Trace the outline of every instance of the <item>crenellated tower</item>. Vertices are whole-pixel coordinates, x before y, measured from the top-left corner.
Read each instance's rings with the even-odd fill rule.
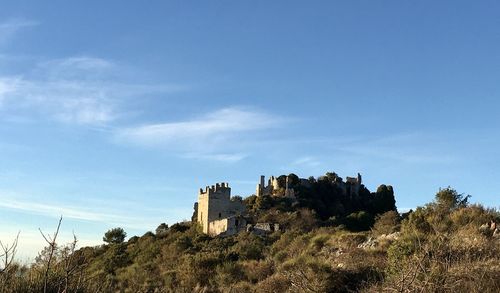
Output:
[[[242,216],[245,210],[245,207],[240,197],[235,197],[231,198],[231,189],[228,183],[217,183],[216,185],[208,186],[199,190],[197,212],[197,220],[202,226],[204,233],[211,235],[217,235],[235,226],[234,229],[240,228],[242,222],[233,220],[228,224],[226,220],[235,216]]]

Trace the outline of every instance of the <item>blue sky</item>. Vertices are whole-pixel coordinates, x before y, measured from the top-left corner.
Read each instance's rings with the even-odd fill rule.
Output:
[[[9,241],[21,230],[21,254],[29,258],[44,244],[37,228],[50,232],[63,214],[62,241],[70,239],[73,230],[83,245],[100,244],[105,230],[120,225],[131,235],[141,235],[164,221],[170,224],[190,217],[198,188],[221,181],[230,182],[234,193],[245,196],[253,193],[259,176],[295,173],[306,178],[333,171],[344,177],[362,173],[366,186],[373,191],[381,183],[394,185],[398,208],[407,209],[429,202],[440,187],[451,186],[488,206],[499,207],[500,145],[499,129],[500,89],[500,4],[496,1],[154,1],[131,3],[121,1],[44,1],[0,1],[0,240]]]

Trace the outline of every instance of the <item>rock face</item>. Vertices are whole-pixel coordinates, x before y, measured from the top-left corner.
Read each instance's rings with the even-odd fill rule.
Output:
[[[366,241],[358,245],[358,248],[367,249],[374,249],[378,247],[381,242],[385,242],[390,241],[390,242],[394,241],[398,239],[400,235],[400,232],[393,232],[395,233],[387,234],[383,234],[380,236],[375,238],[371,237]]]

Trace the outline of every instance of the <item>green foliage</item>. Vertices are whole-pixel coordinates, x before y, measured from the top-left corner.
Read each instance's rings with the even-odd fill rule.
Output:
[[[334,291],[337,284],[334,282],[336,281],[333,277],[333,268],[325,261],[320,260],[316,258],[305,256],[299,256],[299,257],[286,261],[281,267],[280,271],[290,283],[297,287],[300,292],[330,292]]]
[[[126,250],[127,246],[122,243],[116,243],[116,245],[112,245],[108,247],[102,258],[103,268],[106,273],[111,275],[115,275],[116,270],[121,267],[125,266],[129,261],[127,252]]]
[[[249,211],[254,212],[257,208],[256,202],[257,200],[257,196],[255,195],[251,195],[243,200],[243,202],[245,205],[247,211]]]
[[[399,230],[400,226],[401,218],[397,211],[389,211],[385,213],[376,217],[375,222],[372,229],[373,235],[378,236],[382,235],[383,234],[390,234]]]
[[[435,197],[435,204],[438,208],[446,210],[452,210],[461,207],[467,206],[468,200],[471,196],[465,196],[464,194],[460,194],[455,190],[449,187],[444,189],[439,190]]]
[[[388,250],[387,249],[388,261],[387,272],[391,275],[397,274],[404,269],[408,262],[408,258],[412,256],[415,251],[416,251],[417,247],[416,239],[412,239],[411,237],[404,237],[390,246]]]
[[[176,223],[170,227],[169,232],[173,232],[171,233],[178,232],[184,232],[190,229],[190,225],[187,223]]]
[[[263,240],[258,236],[251,233],[246,232],[244,233],[240,233],[236,238],[236,244],[232,246],[231,251],[238,255],[238,258],[242,260],[257,260],[263,258],[263,255],[265,247]]]
[[[362,211],[372,215],[378,215],[392,210],[396,210],[393,186],[385,185],[380,185],[376,193],[371,193],[365,186],[361,185],[357,193],[351,191],[354,187],[349,183],[343,183],[342,179],[335,172],[328,172],[323,176],[316,179],[310,177],[308,185],[299,185],[293,186],[296,192],[300,207],[306,208],[314,211],[320,220],[331,223],[330,219],[336,219],[341,222],[345,218]],[[359,225],[355,225],[355,229],[359,229]],[[370,227],[366,226],[362,229],[369,229]],[[352,218],[346,221],[352,222]]]
[[[344,224],[349,230],[354,231],[362,231],[369,230],[372,225],[373,225],[374,221],[374,216],[364,211],[359,211],[361,212],[353,213],[351,214],[346,217],[343,222]]]
[[[118,227],[119,228],[114,228],[107,231],[104,236],[103,239],[103,241],[109,244],[118,244],[123,243],[126,237],[126,233],[123,229]]]
[[[231,287],[232,284],[235,284],[245,280],[245,276],[242,264],[238,262],[225,262],[216,267],[216,274],[214,280],[214,282],[218,288],[226,288]]]
[[[271,208],[273,205],[273,200],[271,196],[267,195],[256,197],[255,204],[256,209],[260,209],[263,210]]]
[[[495,240],[489,239],[480,233],[479,227],[487,221],[498,217],[498,212],[478,206],[468,206],[467,201],[468,197],[461,194],[450,188],[439,191],[436,195],[435,201],[417,209],[413,212],[402,222],[401,237],[389,247],[387,252],[388,258],[388,264],[386,270],[388,274],[384,287],[390,290],[435,292],[440,291],[479,292],[495,292],[500,290],[500,281],[491,276],[500,273],[500,267],[488,264],[500,261],[497,253],[500,251],[499,243]]]

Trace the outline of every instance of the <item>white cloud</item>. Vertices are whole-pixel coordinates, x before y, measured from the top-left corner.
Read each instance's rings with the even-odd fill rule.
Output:
[[[240,160],[246,156],[238,152],[235,154],[231,152],[219,153],[223,150],[238,148],[232,146],[240,146],[246,134],[267,130],[281,126],[285,120],[280,117],[273,116],[264,112],[253,109],[233,108],[224,108],[189,120],[174,122],[144,125],[136,127],[125,128],[118,131],[117,136],[118,141],[130,143],[148,147],[158,147],[173,150],[182,150],[189,157],[233,161]]]
[[[4,100],[7,96],[13,92],[15,92],[18,80],[14,78],[3,78],[5,79],[0,79],[0,108],[2,105]]]
[[[125,112],[121,108],[127,98],[140,96],[151,93],[167,93],[184,89],[180,86],[172,85],[152,85],[137,83],[127,83],[120,78],[122,69],[116,64],[108,60],[85,56],[45,61],[38,63],[33,70],[22,75],[14,76],[0,76],[0,104],[5,112],[10,110],[21,115],[37,116],[41,118],[49,117],[61,122],[88,125],[102,125],[110,122],[120,117]]]
[[[98,213],[72,207],[41,203],[34,202],[26,200],[27,201],[3,198],[0,202],[0,207],[10,209],[28,212],[53,217],[57,217],[61,215],[65,217],[74,219],[92,221],[104,222],[108,221],[113,222],[122,221],[126,218],[114,215]]]
[[[248,156],[245,154],[236,153],[234,154],[223,154],[217,153],[213,154],[195,153],[190,153],[182,156],[185,158],[190,159],[205,160],[209,160],[223,162],[232,163],[240,161],[246,158]]]
[[[99,58],[87,56],[78,56],[72,57],[59,59],[55,59],[43,62],[41,62],[38,66],[42,68],[48,68],[54,71],[64,72],[65,69],[71,72],[76,69],[82,70],[86,70],[107,69],[111,68],[115,65],[110,61]]]
[[[19,18],[13,18],[11,19],[10,19],[0,23],[0,44],[2,44],[6,42],[14,35],[20,30],[24,28],[38,25],[38,23],[33,21]]]
[[[317,167],[321,165],[321,162],[318,160],[316,158],[307,156],[308,157],[301,157],[293,161],[291,165],[293,166],[297,166],[313,167]]]
[[[67,81],[63,80],[45,81],[40,81],[22,78],[10,78],[0,78],[0,85],[6,85],[0,99],[5,107],[18,110],[28,110],[29,114],[48,115],[57,120],[64,122],[82,124],[97,124],[111,121],[115,118],[114,109],[114,102],[107,92],[106,86],[79,81]]]
[[[0,195],[0,208],[33,214],[53,218],[59,218],[61,215],[64,218],[84,221],[104,223],[108,225],[113,225],[137,229],[143,229],[146,227],[154,226],[159,221],[159,217],[135,217],[130,215],[130,209],[125,212],[116,208],[127,204],[122,201],[115,203],[107,201],[98,207],[93,206],[88,208],[79,206],[73,206],[61,204],[54,202],[39,202],[32,198],[28,198],[15,194],[3,192]],[[128,203],[133,206],[137,204]],[[170,212],[174,213],[177,211],[173,210]]]

